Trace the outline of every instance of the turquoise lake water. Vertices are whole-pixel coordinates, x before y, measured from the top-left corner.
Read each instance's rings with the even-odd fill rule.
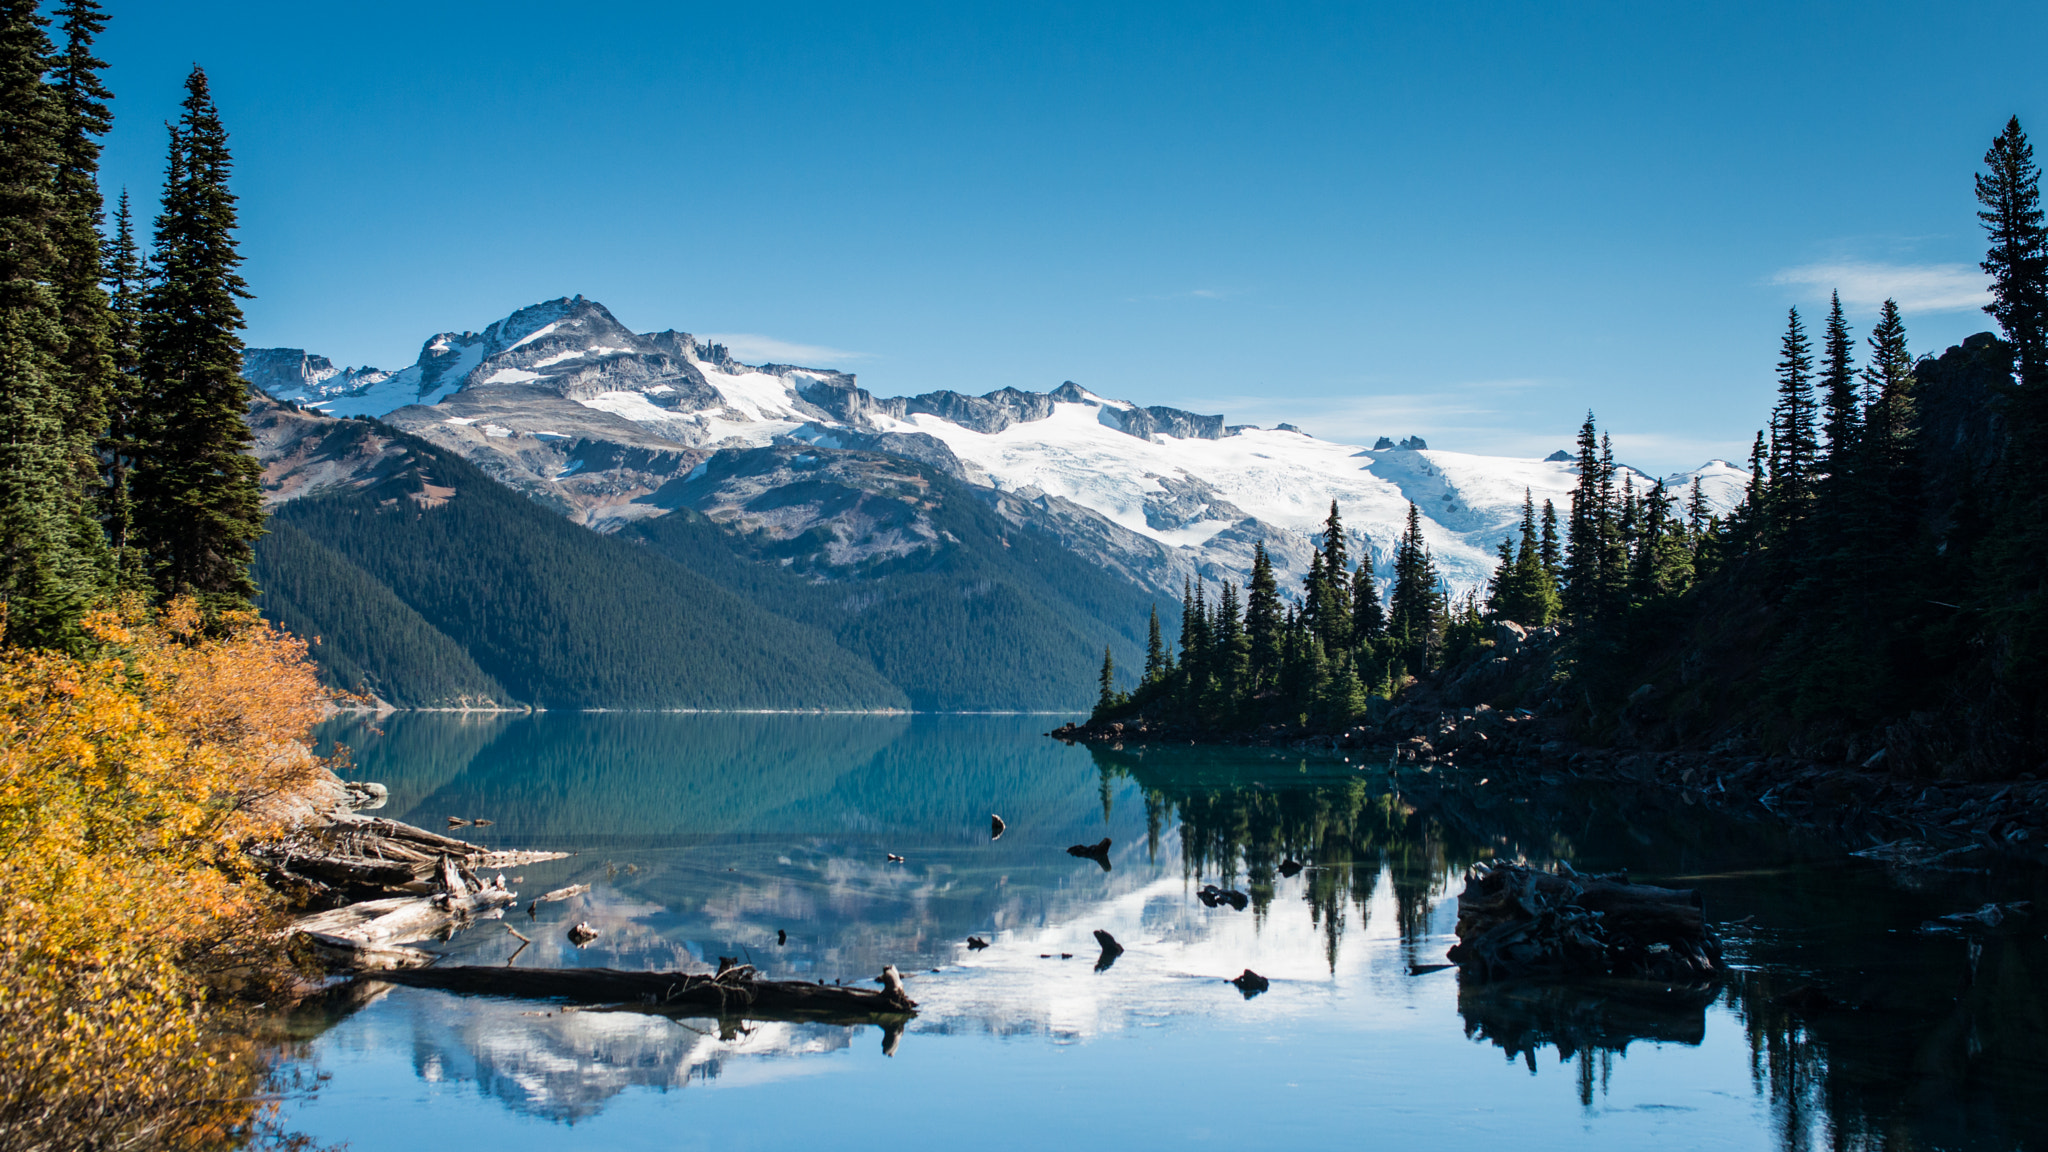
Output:
[[[1719,812],[1665,791],[1616,790],[1480,767],[1451,778],[1275,752],[1202,749],[1087,750],[1043,737],[1063,716],[517,715],[400,714],[332,724],[363,778],[391,788],[385,815],[439,829],[450,815],[496,822],[461,834],[491,845],[576,852],[507,877],[525,897],[581,881],[591,892],[426,944],[458,963],[506,963],[520,946],[507,924],[534,939],[514,963],[705,971],[722,955],[750,961],[771,977],[865,982],[891,962],[904,972],[919,1013],[892,1045],[876,1026],[689,1020],[370,985],[295,1016],[303,1066],[326,1081],[285,1106],[291,1128],[360,1150],[873,1148],[2010,1149],[2048,1147],[2048,910],[1976,932],[1920,932],[1930,919],[1987,903],[2048,897],[2038,870],[1989,861],[1978,871],[1900,873],[1775,821]],[[1495,856],[1629,871],[1635,880],[1701,889],[1738,971],[1715,988],[1470,985],[1456,971],[1410,972],[1443,961],[1466,866]],[[1824,989],[1839,1006],[1802,1017],[1777,999],[1805,984]],[[1206,882],[1248,893],[1248,909],[1205,908],[1193,893]],[[1248,1000],[1224,979],[1248,967],[1270,978],[1271,990]],[[1093,930],[1109,930],[1128,950],[1099,972]],[[1109,872],[1063,848],[1111,838]],[[602,934],[580,950],[564,934],[582,920]],[[1289,878],[1276,870],[1289,855],[1310,867]],[[1009,829],[990,843],[991,812]]]

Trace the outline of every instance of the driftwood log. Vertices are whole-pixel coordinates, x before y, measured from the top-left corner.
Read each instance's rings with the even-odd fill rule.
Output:
[[[435,967],[380,973],[375,979],[457,993],[548,1000],[588,1006],[611,1006],[666,1014],[846,1022],[881,1022],[873,1018],[915,1015],[916,1002],[903,993],[900,977],[881,989],[761,979],[751,965],[740,965],[718,975],[625,971],[603,968],[565,968],[555,969],[460,966]]]
[[[1467,873],[1465,889],[1458,900],[1457,943],[1447,954],[1465,973],[1483,980],[1535,977],[1625,976],[1684,983],[1714,979],[1725,971],[1720,939],[1706,924],[1698,892],[1629,883],[1624,874],[1585,877],[1562,869],[1555,873],[1515,864],[1477,864]]]

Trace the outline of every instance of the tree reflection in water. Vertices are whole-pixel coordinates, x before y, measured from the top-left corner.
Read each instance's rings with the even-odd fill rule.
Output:
[[[1533,1070],[1543,1048],[1576,1063],[1578,1098],[1590,1109],[1632,1041],[1700,1045],[1709,1009],[1721,1002],[1745,1026],[1755,1090],[1769,1105],[1780,1148],[1802,1152],[1819,1140],[1836,1148],[1949,1146],[2006,1148],[2030,1145],[2048,1135],[2048,1002],[2035,975],[2048,961],[2038,918],[1969,936],[1916,933],[1914,928],[1936,915],[1993,900],[2027,899],[2048,910],[2048,890],[2037,867],[1991,861],[1974,873],[1889,875],[1772,818],[1744,819],[1694,804],[1679,794],[1525,776],[1518,790],[1469,772],[1456,778],[1367,774],[1332,777],[1330,767],[1224,751],[1172,750],[1171,754],[1091,749],[1102,776],[1126,775],[1143,787],[1153,841],[1177,819],[1184,868],[1191,879],[1244,876],[1258,916],[1271,916],[1277,866],[1290,857],[1310,863],[1304,897],[1332,968],[1350,917],[1361,927],[1381,876],[1390,884],[1407,962],[1439,963],[1443,941],[1430,938],[1431,912],[1456,895],[1464,869],[1481,859],[1567,860],[1586,870],[1630,869],[1639,879],[1701,888],[1738,968],[1724,984],[1675,987],[1628,981],[1481,984],[1461,977],[1458,1005],[1467,1037],[1495,1045]]]

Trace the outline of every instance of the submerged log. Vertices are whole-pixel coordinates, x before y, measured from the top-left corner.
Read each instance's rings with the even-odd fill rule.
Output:
[[[471,966],[449,966],[396,971],[378,977],[398,983],[458,993],[560,1001],[583,1005],[610,1005],[669,1014],[704,1012],[725,1016],[749,1016],[786,1019],[838,1019],[913,1014],[917,1003],[903,993],[900,978],[882,989],[760,979],[750,966],[742,965],[720,975],[624,971],[602,968],[523,969]]]
[[[1458,903],[1457,943],[1447,957],[1476,978],[1627,976],[1687,983],[1715,977],[1725,972],[1719,937],[1705,923],[1702,900],[1697,892],[1628,883],[1626,879],[1550,872],[1513,864],[1474,865]]]

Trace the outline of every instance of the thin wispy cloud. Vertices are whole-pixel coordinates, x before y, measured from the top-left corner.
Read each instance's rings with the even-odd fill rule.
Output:
[[[837,363],[867,359],[869,354],[816,345],[791,342],[764,335],[744,333],[714,333],[704,335],[703,340],[724,345],[735,358],[748,363],[780,363],[811,367],[822,367]]]
[[[1195,288],[1163,293],[1132,295],[1124,298],[1126,303],[1171,301],[1180,300],[1221,300],[1235,294],[1227,290],[1216,288],[1199,287]]]
[[[1875,312],[1886,299],[1894,299],[1907,314],[1980,309],[1988,300],[1988,278],[1975,266],[1961,263],[1905,264],[1845,260],[1809,264],[1781,270],[1772,277],[1771,283],[1807,289],[1814,300],[1825,301],[1830,292],[1839,292],[1845,308],[1857,312]]]

